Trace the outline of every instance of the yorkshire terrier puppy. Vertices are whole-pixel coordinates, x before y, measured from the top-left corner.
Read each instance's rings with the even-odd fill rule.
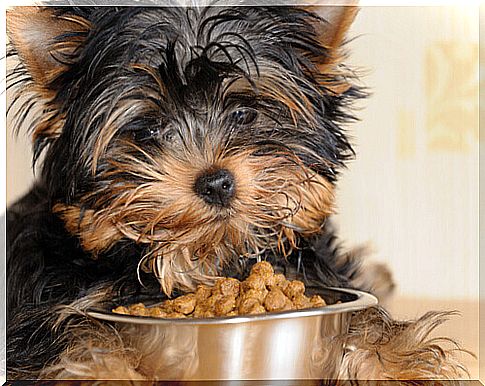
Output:
[[[334,209],[334,186],[340,170],[354,153],[342,125],[354,119],[350,109],[354,101],[366,95],[344,63],[343,38],[357,10],[353,7],[211,7],[17,7],[8,11],[8,30],[12,51],[19,62],[8,78],[15,97],[10,103],[16,130],[27,125],[33,139],[34,161],[40,168],[32,190],[7,210],[7,289],[8,293],[7,370],[9,379],[67,378],[94,379],[146,379],[139,356],[110,324],[91,321],[83,311],[103,302],[127,296],[170,296],[194,290],[198,283],[212,283],[217,276],[244,277],[254,262],[265,259],[291,278],[299,278],[309,285],[359,288],[382,295],[393,286],[385,271],[361,265],[358,253],[341,251],[329,221]],[[353,315],[340,372],[340,378],[393,379],[454,378],[463,370],[446,348],[426,335],[447,316],[433,312],[414,322],[394,322],[382,307],[375,307]]]

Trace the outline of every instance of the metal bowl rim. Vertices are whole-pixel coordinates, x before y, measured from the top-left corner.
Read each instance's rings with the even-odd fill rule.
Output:
[[[322,307],[261,314],[237,316],[212,318],[172,318],[172,319],[141,316],[123,315],[96,309],[87,310],[87,315],[94,318],[112,322],[128,323],[150,325],[208,325],[231,324],[238,324],[256,321],[297,318],[357,311],[379,304],[377,298],[369,293],[362,291],[345,288],[326,287],[325,289],[349,294],[356,295],[357,299],[353,301],[329,305]]]

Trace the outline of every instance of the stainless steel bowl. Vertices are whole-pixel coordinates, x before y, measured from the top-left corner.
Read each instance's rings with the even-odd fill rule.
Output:
[[[306,291],[311,294],[318,293],[327,301],[328,306],[303,310],[234,317],[203,319],[160,319],[148,317],[121,315],[101,310],[94,310],[87,312],[91,317],[116,323],[128,346],[133,347],[143,353],[139,370],[152,379],[218,380],[321,379],[335,378],[343,356],[344,346],[344,336],[347,331],[352,312],[366,308],[377,304],[377,299],[372,295],[356,290],[331,288],[318,290],[310,288]]]

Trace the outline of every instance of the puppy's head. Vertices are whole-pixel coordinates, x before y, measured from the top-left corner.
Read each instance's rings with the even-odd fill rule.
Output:
[[[80,237],[82,247],[96,258],[119,242],[128,240],[146,246],[140,266],[155,272],[165,292],[170,293],[174,287],[187,289],[216,275],[226,264],[239,258],[274,253],[285,256],[298,247],[298,239],[316,234],[333,208],[333,185],[339,168],[353,152],[340,126],[351,117],[345,108],[363,93],[350,83],[351,76],[341,64],[340,46],[346,29],[356,11],[353,7],[322,8],[318,16],[310,10],[292,7],[124,8],[45,8],[23,7],[8,12],[8,31],[15,51],[23,65],[11,74],[11,80],[23,84],[18,99],[20,120],[27,116],[33,103],[41,106],[31,123],[35,157],[43,153],[41,178],[54,204],[53,210],[65,221],[67,230]]]

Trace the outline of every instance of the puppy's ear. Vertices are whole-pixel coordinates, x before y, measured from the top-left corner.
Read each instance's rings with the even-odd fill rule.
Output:
[[[316,27],[320,42],[326,47],[331,50],[338,49],[342,44],[349,28],[354,20],[358,11],[357,2],[358,1],[350,0],[341,2],[346,5],[324,6],[311,6],[306,8],[310,10],[321,17],[324,21],[323,23],[319,23]]]
[[[346,35],[358,11],[357,0],[341,0],[339,5],[325,5],[305,6],[306,10],[318,15],[322,20],[314,25],[318,40],[327,50],[326,55],[319,57],[313,59],[318,71],[322,74],[321,81],[328,90],[336,94],[341,94],[347,91],[352,85],[345,79],[353,77],[340,66],[346,53],[341,48],[345,41]]]
[[[12,7],[7,12],[7,31],[9,39],[36,85],[48,89],[55,88],[52,83],[54,79],[68,68],[75,60],[90,28],[89,22],[81,18],[65,15],[61,16],[54,14],[52,10],[47,7],[25,6]]]

